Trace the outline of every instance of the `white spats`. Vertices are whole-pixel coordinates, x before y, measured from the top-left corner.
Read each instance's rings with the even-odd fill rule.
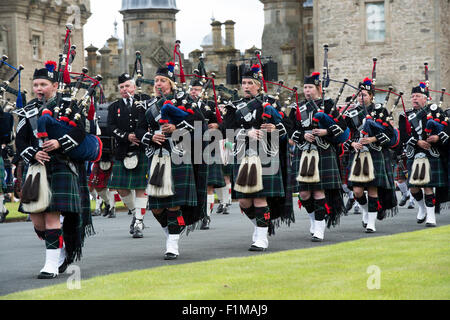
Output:
[[[268,227],[256,227],[255,234],[254,236],[255,240],[253,244],[251,245],[253,246],[265,249],[269,248],[268,247]]]
[[[178,256],[179,254],[179,250],[178,243],[180,236],[178,233],[177,235],[169,234],[166,241],[166,254],[169,253],[170,253],[174,254]]]
[[[426,207],[426,226],[429,227],[435,227],[436,225],[435,209],[434,205],[433,207]]]
[[[418,208],[417,221],[420,223],[424,222],[425,219],[427,215],[427,208],[426,208],[424,199],[417,201],[417,202],[419,209]]]
[[[313,237],[318,239],[323,240],[324,238],[324,234],[326,226],[326,224],[325,220],[320,220],[322,221],[315,220],[314,223],[314,230]]]
[[[40,270],[41,274],[43,272],[51,274],[58,275],[59,259],[60,259],[61,249],[46,249],[46,259],[44,267]]]
[[[315,231],[315,216],[314,212],[312,213],[308,213],[310,221],[310,234],[312,234],[313,235]]]
[[[375,232],[376,230],[375,226],[375,222],[377,218],[377,212],[368,212],[368,220],[366,229],[367,231],[371,231]]]

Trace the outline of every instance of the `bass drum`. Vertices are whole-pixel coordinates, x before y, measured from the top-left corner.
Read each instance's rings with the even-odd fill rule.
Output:
[[[114,152],[115,146],[115,141],[111,134],[110,130],[107,123],[108,113],[108,109],[111,103],[107,103],[103,104],[99,104],[96,111],[97,115],[98,125],[101,131],[101,133],[99,136],[103,144],[103,152],[102,161],[110,161],[111,158]]]

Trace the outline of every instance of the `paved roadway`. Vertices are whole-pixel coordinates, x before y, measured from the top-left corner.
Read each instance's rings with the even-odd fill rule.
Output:
[[[162,260],[165,249],[165,237],[161,228],[152,215],[147,215],[145,219],[146,228],[142,239],[133,239],[129,233],[130,217],[124,212],[118,213],[116,219],[109,219],[102,217],[94,217],[95,236],[87,238],[81,261],[74,263],[81,268],[81,278],[85,279],[114,273],[221,258],[232,257],[242,257],[261,253],[248,252],[254,227],[250,221],[241,214],[237,203],[233,203],[230,215],[218,215],[214,213],[210,230],[197,230],[187,236],[183,235],[180,241],[180,257],[173,261]],[[30,222],[14,222],[0,225],[0,296],[14,292],[66,282],[70,275],[64,274],[53,280],[38,280],[36,276],[44,264],[45,254],[45,243],[37,239]],[[269,249],[266,253],[326,245],[363,238],[381,236],[425,229],[424,224],[420,225],[416,224],[416,210],[401,209],[396,217],[376,222],[377,234],[366,234],[361,225],[361,215],[350,214],[342,217],[340,225],[330,230],[326,230],[324,243],[311,243],[309,233],[309,219],[304,209],[300,210],[296,207],[296,223],[278,228],[275,236],[269,238]],[[450,215],[448,210],[437,216],[438,226],[450,224]]]

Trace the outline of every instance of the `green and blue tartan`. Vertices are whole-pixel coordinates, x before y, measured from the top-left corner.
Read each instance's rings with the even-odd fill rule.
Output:
[[[226,176],[232,177],[233,175],[233,166],[232,164],[228,164],[226,165],[222,165],[222,167],[223,175]]]
[[[148,159],[145,154],[146,153],[142,151],[138,153],[138,164],[136,168],[131,170],[125,168],[122,160],[114,161],[112,173],[110,179],[108,183],[108,188],[118,190],[122,189],[127,190],[146,189],[147,185],[149,165]]]
[[[265,174],[262,175],[263,189],[259,192],[247,194],[241,193],[233,190],[233,198],[236,199],[264,198],[273,197],[285,197],[285,192],[283,186],[283,181],[280,165],[279,153],[275,157],[271,157],[270,163],[262,164],[262,168],[278,168],[277,172],[271,175]],[[233,168],[234,178],[235,182],[239,171],[240,163],[235,163]]]
[[[328,149],[317,148],[319,155],[319,168],[320,182],[316,183],[309,183],[297,182],[296,189],[297,192],[302,191],[307,191],[341,189],[342,183],[340,169],[339,170],[337,155],[334,147],[331,144]],[[294,153],[294,157],[292,161],[294,180],[298,176],[300,167],[300,161],[303,151],[296,147]]]
[[[412,166],[414,159],[407,159],[408,177],[408,188],[415,187],[422,188],[427,187],[431,188],[440,187],[447,187],[447,171],[444,166],[443,160],[440,158],[436,158],[431,156],[427,156],[428,160],[429,160],[431,173],[430,177],[430,181],[427,185],[417,186],[411,185],[409,182],[412,175]]]
[[[212,186],[215,188],[222,188],[226,186],[223,172],[222,167],[224,165],[213,163],[215,164],[212,164],[208,165],[208,186]]]
[[[390,167],[388,170],[388,165],[391,166],[391,162],[389,158],[385,158],[383,151],[377,151],[369,147],[369,151],[371,155],[373,163],[375,179],[370,182],[366,183],[357,183],[350,181],[348,183],[349,188],[354,186],[359,187],[375,187],[387,189],[392,189],[393,177],[393,173],[389,174],[392,170]],[[356,153],[353,150],[350,156],[349,167],[350,171]]]
[[[171,208],[179,206],[197,206],[197,195],[196,186],[193,168],[192,164],[173,164],[173,161],[171,166],[172,174],[172,180],[174,191],[174,195],[166,198],[157,198],[149,196],[147,208],[150,209],[156,209]],[[150,172],[148,176],[152,176]]]

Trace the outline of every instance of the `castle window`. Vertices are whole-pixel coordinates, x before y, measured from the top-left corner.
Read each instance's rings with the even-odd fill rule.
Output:
[[[36,35],[33,35],[32,38],[32,47],[33,59],[38,60],[40,59],[40,50],[41,52],[40,45],[40,36]]]
[[[367,32],[366,36],[367,42],[384,42],[386,37],[385,9],[385,5],[384,2],[374,2],[372,3],[366,3],[366,32]]]
[[[158,21],[158,30],[160,35],[164,34],[163,33],[163,29],[162,22],[160,21]]]
[[[144,22],[139,22],[139,28],[138,32],[139,36],[144,36]]]

